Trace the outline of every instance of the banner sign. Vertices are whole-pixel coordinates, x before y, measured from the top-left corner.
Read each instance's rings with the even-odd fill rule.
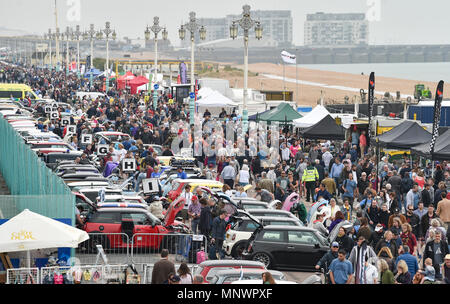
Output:
[[[439,129],[441,113],[441,106],[443,98],[444,81],[441,80],[438,85],[437,88],[435,97],[434,112],[434,117],[432,133],[432,139],[430,145],[430,153],[432,157],[434,152],[436,139],[437,139]]]
[[[367,144],[370,145],[371,127],[371,121],[373,114],[374,93],[375,87],[375,74],[373,71],[370,75],[369,79],[368,96],[368,119],[369,129],[367,133]],[[376,130],[375,133],[376,135]]]

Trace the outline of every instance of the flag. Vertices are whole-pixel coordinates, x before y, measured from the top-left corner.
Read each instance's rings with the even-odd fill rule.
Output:
[[[290,53],[286,51],[282,51],[281,53],[281,57],[284,62],[285,63],[292,64],[296,64],[296,55],[290,54]]]
[[[368,94],[368,121],[369,129],[367,133],[367,144],[370,145],[370,139],[371,121],[373,114],[374,93],[375,85],[375,74],[373,71],[370,75],[369,79]],[[376,130],[375,133],[376,135]]]
[[[437,88],[435,97],[434,112],[434,117],[432,135],[432,139],[430,145],[430,153],[433,158],[433,156],[435,146],[435,142],[438,135],[439,126],[440,122],[441,110],[441,106],[443,98],[444,81],[441,80],[438,85]]]

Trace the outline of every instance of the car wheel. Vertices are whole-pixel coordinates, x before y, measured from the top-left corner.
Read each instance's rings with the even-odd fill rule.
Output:
[[[254,254],[252,260],[260,262],[262,262],[265,266],[267,268],[271,267],[271,259],[269,255],[265,253],[261,252]]]
[[[242,255],[243,251],[245,251],[247,243],[248,242],[240,242],[233,246],[233,248],[231,252],[231,256],[236,259],[242,259]]]

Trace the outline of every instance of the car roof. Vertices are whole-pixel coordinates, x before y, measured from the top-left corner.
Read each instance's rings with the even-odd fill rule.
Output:
[[[267,230],[288,230],[303,231],[307,231],[313,232],[317,231],[313,228],[302,226],[294,226],[276,225],[267,225],[269,226],[264,226],[264,229]]]
[[[234,268],[232,269],[228,269],[220,270],[216,272],[216,275],[220,275],[224,276],[225,275],[236,274],[240,274],[241,270],[244,273],[248,273],[261,274],[268,271],[272,274],[279,275],[279,276],[283,275],[283,273],[279,271],[273,270],[269,270],[257,268],[242,268],[242,270],[238,268]]]
[[[208,260],[199,264],[200,267],[215,266],[263,266],[264,268],[264,264],[260,262],[256,261],[238,260]]]
[[[131,202],[107,202],[103,203],[97,203],[97,207],[100,208],[115,208],[137,209],[147,209],[147,205],[139,203]]]
[[[97,192],[102,189],[103,189],[104,187],[105,191],[111,192],[115,192],[123,194],[121,193],[124,192],[120,189],[114,188],[109,188],[104,186],[94,187],[90,187],[86,186],[88,187],[78,188],[79,193],[80,192]]]
[[[259,205],[266,205],[268,206],[269,204],[267,202],[259,201],[239,201],[237,202],[242,204]]]
[[[148,209],[140,208],[136,208],[118,207],[108,207],[104,208],[101,208],[97,211],[100,212],[119,212],[123,211],[130,212],[140,212],[147,211],[143,213],[149,212],[146,210]]]
[[[283,214],[293,214],[290,212],[285,210],[271,209],[248,209],[252,211],[247,211],[250,213],[271,213],[278,214],[276,213]]]
[[[297,222],[297,220],[293,218],[289,217],[284,217],[266,216],[253,216],[259,220],[264,220],[268,221],[272,220],[277,221],[282,221]],[[242,217],[243,220],[251,220],[250,218],[246,217]]]
[[[220,181],[203,179],[184,179],[178,178],[173,181],[175,181],[181,183],[197,184],[208,185],[224,185]]]
[[[85,188],[94,187],[105,187],[109,186],[109,184],[108,182],[94,181],[82,181],[80,182],[72,182],[67,184],[68,186],[73,187],[87,187]]]

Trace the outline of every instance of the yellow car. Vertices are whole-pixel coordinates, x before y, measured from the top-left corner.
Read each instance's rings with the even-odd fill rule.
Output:
[[[180,156],[158,156],[157,158],[159,161],[161,166],[169,166],[171,165],[170,162],[172,158],[175,158],[175,160],[186,161],[195,161],[195,158],[184,157]]]

